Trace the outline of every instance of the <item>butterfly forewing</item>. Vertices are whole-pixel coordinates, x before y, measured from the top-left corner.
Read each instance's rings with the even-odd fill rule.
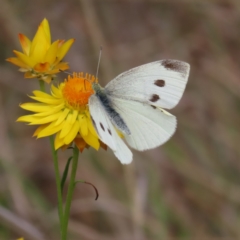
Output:
[[[103,142],[111,148],[116,156],[121,162],[122,163],[126,164],[131,162],[132,160],[132,154],[128,147],[126,145],[119,136],[110,119],[107,112],[106,111],[102,104],[102,103],[96,95],[92,95],[89,100],[89,108],[92,120],[92,122],[97,132],[99,137],[101,140]]]
[[[167,59],[146,64],[129,70],[121,74],[106,85],[105,90],[106,94],[113,97],[136,101],[163,108],[170,109],[176,106],[181,98],[185,88],[188,78],[190,68],[189,64],[181,61],[175,60],[171,60]]]

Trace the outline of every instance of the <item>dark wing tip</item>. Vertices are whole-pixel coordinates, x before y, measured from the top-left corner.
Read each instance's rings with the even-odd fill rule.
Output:
[[[169,70],[181,73],[183,76],[184,77],[188,77],[190,69],[190,65],[187,63],[182,61],[169,59],[165,59],[160,62],[161,66],[162,66],[168,70]]]

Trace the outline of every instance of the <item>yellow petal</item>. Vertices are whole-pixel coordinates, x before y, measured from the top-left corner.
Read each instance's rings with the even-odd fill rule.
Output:
[[[46,127],[40,131],[38,132],[37,137],[39,138],[49,136],[54,134],[58,132],[62,129],[64,123],[61,124],[57,126],[56,127],[55,122],[53,122]]]
[[[45,112],[49,111],[54,107],[46,105],[42,103],[23,103],[25,104],[21,104],[20,107],[23,109],[28,110],[34,112]]]
[[[46,74],[51,75],[53,75],[60,72],[60,69],[56,69],[55,66],[52,70],[48,70],[46,73]]]
[[[47,40],[49,43],[50,45],[51,41],[51,36],[49,24],[47,19],[45,17],[41,24],[43,27],[44,31],[46,35]]]
[[[54,121],[57,120],[61,113],[57,113],[46,117],[40,118],[42,117],[37,118],[39,117],[35,117],[33,114],[34,117],[31,122],[30,125],[35,125],[49,123]]]
[[[54,97],[58,98],[62,98],[62,93],[59,88],[55,87],[52,83],[51,88],[51,92]]]
[[[63,100],[61,99],[56,99],[44,98],[31,96],[29,97],[37,101],[44,103],[55,105],[61,104]]]
[[[24,78],[35,78],[36,76],[36,74],[32,74],[32,72],[27,72],[24,74]]]
[[[62,71],[69,69],[69,67],[68,63],[64,62],[61,62],[59,63],[53,68],[56,69],[59,71],[61,70]]]
[[[43,112],[35,114],[33,115],[36,117],[43,117],[48,116],[54,114],[58,112],[61,112],[62,113],[61,109],[62,110],[64,106],[64,102],[63,104],[61,104],[55,107],[50,107],[52,108],[48,111]]]
[[[56,125],[57,125],[63,122],[64,120],[67,116],[70,111],[70,109],[66,108],[65,108],[63,112],[62,110],[62,112],[55,124]]]
[[[23,51],[25,55],[29,56],[31,44],[31,42],[25,35],[20,33],[18,36],[19,36],[19,40]]]
[[[59,41],[58,47],[60,48],[62,46],[65,41],[65,40],[62,39],[60,40]]]
[[[69,133],[68,133],[64,139],[64,143],[67,144],[69,144],[74,140],[78,133],[79,129],[79,122],[77,121],[76,120],[74,124],[73,124],[71,129]]]
[[[37,62],[33,59],[30,57],[18,51],[15,50],[13,51],[15,55],[16,55],[18,59],[28,66],[32,68],[33,68],[33,67]]]
[[[86,136],[88,133],[88,126],[87,122],[86,117],[82,116],[80,118],[79,116],[80,131],[81,136]]]
[[[33,93],[35,97],[39,97],[44,98],[54,99],[54,97],[49,94],[39,90],[34,90]]]
[[[23,62],[19,59],[14,57],[6,59],[6,61],[11,62],[11,63],[20,67],[24,69],[29,69],[29,66]]]
[[[74,110],[72,114],[72,117],[70,121],[70,124],[73,124],[75,122],[78,115],[78,111],[76,110]]]
[[[55,151],[56,150],[60,148],[60,147],[64,145],[64,143],[63,138],[60,138],[60,134],[59,131],[56,135],[54,142]]]
[[[87,144],[92,147],[96,149],[97,150],[99,149],[100,145],[98,138],[97,138],[91,134],[89,133],[88,135],[84,136],[82,136],[82,137]]]
[[[49,25],[47,20],[45,19],[44,19],[41,24],[40,24],[32,42],[31,48],[30,51],[30,57],[35,60],[36,63],[39,63],[43,61],[48,50],[51,44],[50,35]]]
[[[62,129],[60,133],[60,138],[64,138],[70,131],[72,127],[72,124],[70,124],[70,120],[72,116],[71,115],[70,113],[67,117],[67,118],[64,122],[63,128]]]
[[[89,119],[87,119],[88,128],[92,135],[98,138],[98,135],[93,125],[91,120]]]
[[[58,62],[60,62],[69,50],[72,45],[73,44],[75,40],[73,39],[69,39],[69,40],[62,44],[63,45],[59,48],[57,56],[58,58]]]
[[[49,125],[50,124],[46,124],[39,126],[35,131],[33,135],[33,137],[36,137],[39,133],[41,131]]]
[[[19,117],[16,121],[19,122],[26,122],[30,123],[36,120],[35,119],[33,116],[34,115],[27,115]]]
[[[50,63],[48,64],[53,64],[55,61],[57,56],[58,46],[59,40],[56,41],[51,45],[46,54],[44,61]]]

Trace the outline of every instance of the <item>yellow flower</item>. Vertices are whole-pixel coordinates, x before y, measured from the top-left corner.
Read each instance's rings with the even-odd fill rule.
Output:
[[[30,97],[39,103],[25,103],[20,105],[21,108],[34,112],[34,114],[22,116],[16,120],[20,122],[26,122],[32,125],[40,125],[37,129],[34,134],[37,138],[45,137],[56,134],[55,141],[55,149],[62,147],[66,147],[74,141],[81,152],[86,147],[90,146],[98,150],[100,146],[106,149],[106,145],[100,141],[91,121],[88,105],[88,99],[94,92],[92,88],[92,82],[97,81],[94,76],[86,74],[85,77],[82,72],[78,74],[74,73],[72,76],[68,76],[68,79],[66,80],[57,87],[53,85],[51,87],[51,94],[48,94],[41,91],[33,91],[33,96]]]
[[[60,62],[69,50],[75,39],[70,39],[64,43],[64,40],[57,40],[51,44],[51,35],[48,20],[44,19],[39,26],[37,31],[34,37],[32,43],[24,34],[19,34],[19,38],[23,53],[15,50],[13,51],[16,57],[9,58],[6,60],[20,67],[19,71],[25,72],[25,78],[39,78],[43,80],[48,83],[50,83],[55,74],[61,71],[70,68],[66,62]]]

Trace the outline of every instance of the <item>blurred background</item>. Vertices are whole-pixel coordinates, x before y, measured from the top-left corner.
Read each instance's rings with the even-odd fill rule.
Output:
[[[78,184],[74,194],[69,231],[71,240],[186,240],[240,240],[240,46],[240,2],[236,0],[221,0],[217,1],[199,0],[150,0],[146,1],[88,0],[43,0],[39,1],[17,0],[0,0],[0,240],[15,239],[22,236],[27,240],[59,240],[59,233],[57,211],[57,199],[53,163],[48,139],[35,140],[32,136],[35,128],[14,121],[26,112],[19,108],[19,103],[28,102],[32,90],[39,88],[37,80],[25,80],[17,68],[4,60],[13,56],[12,49],[21,50],[18,40],[18,33],[22,33],[32,39],[41,21],[45,17],[49,20],[53,40],[75,38],[76,40],[65,59],[70,65],[70,71],[81,71],[95,74],[97,66],[99,47],[104,46],[99,73],[99,81],[103,86],[115,76],[133,67],[146,63],[166,58],[179,59],[192,64],[188,85],[182,99],[176,108],[170,111],[178,117],[178,127],[175,135],[164,145],[154,150],[143,152],[134,151],[134,162],[129,165],[121,165],[110,150],[97,152],[93,149],[85,150],[80,156],[77,177],[93,183],[98,189],[100,196],[96,202],[94,190],[88,185]],[[59,164],[62,172],[71,151],[59,151]],[[63,80],[67,74],[62,74],[59,79]]]

